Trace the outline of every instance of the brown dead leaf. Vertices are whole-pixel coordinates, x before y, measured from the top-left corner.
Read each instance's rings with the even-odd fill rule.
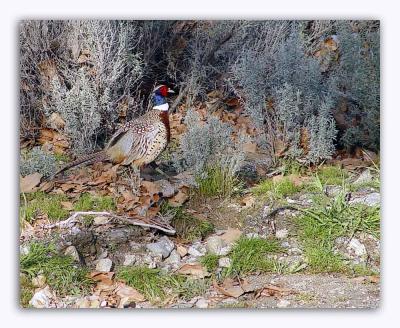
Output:
[[[97,282],[107,286],[111,286],[113,283],[114,272],[104,272],[94,271],[89,274],[89,277],[93,280]]]
[[[179,190],[177,194],[168,200],[168,202],[171,206],[176,207],[180,207],[189,197],[189,195],[181,190]]]
[[[254,205],[256,200],[255,200],[254,196],[250,195],[247,195],[241,199],[240,204],[242,206],[246,208],[250,207]]]
[[[49,122],[48,123],[52,129],[63,129],[65,125],[65,122],[59,113],[54,112],[54,113],[51,114],[47,122]]]
[[[139,292],[135,289],[123,283],[119,282],[115,290],[116,295],[117,295],[122,298],[126,298],[131,302],[141,302],[145,301],[145,297]]]
[[[257,293],[257,297],[262,296],[279,296],[277,297],[285,296],[295,293],[293,290],[270,284],[269,284],[265,286]]]
[[[20,180],[20,192],[23,193],[29,193],[35,191],[35,187],[39,185],[42,177],[43,177],[43,175],[39,173],[34,173],[23,177],[21,175]]]
[[[248,153],[256,153],[257,151],[257,144],[255,143],[245,143],[243,146],[243,150]]]
[[[149,181],[142,181],[141,184],[141,186],[145,188],[150,195],[158,194],[160,191],[159,187],[156,183]]]
[[[202,278],[210,276],[211,274],[207,272],[207,270],[199,263],[188,263],[183,265],[178,269],[177,273],[178,273],[186,275],[190,275],[194,276],[198,278]]]

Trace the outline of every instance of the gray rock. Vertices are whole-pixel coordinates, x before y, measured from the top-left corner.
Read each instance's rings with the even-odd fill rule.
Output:
[[[45,285],[46,281],[46,277],[43,275],[39,275],[37,276],[32,278],[32,285],[35,287],[43,288]]]
[[[352,238],[347,248],[353,251],[354,251],[355,255],[356,255],[360,257],[366,256],[367,253],[364,244],[361,243],[358,239],[354,238]]]
[[[340,186],[334,185],[328,185],[324,187],[324,191],[327,196],[330,197],[335,197],[339,195],[342,191],[344,189]]]
[[[164,262],[167,264],[175,265],[180,263],[181,259],[181,258],[177,251],[175,250],[173,250],[169,256]]]
[[[106,258],[105,259],[101,259],[97,262],[96,266],[96,270],[100,272],[110,272],[113,264],[111,260],[112,259]]]
[[[162,260],[162,256],[160,255],[145,255],[143,258],[143,263],[145,263],[150,269],[157,268],[159,264]]]
[[[124,266],[128,266],[133,265],[136,261],[136,256],[132,254],[126,254],[124,258],[123,266],[124,264]]]
[[[358,197],[357,196],[348,203],[352,204],[364,204],[368,206],[376,206],[380,205],[380,193],[375,192],[364,196]]]
[[[188,254],[193,255],[191,256],[197,257],[205,255],[207,251],[205,247],[199,242],[197,242],[195,243],[189,247],[188,252]]]
[[[230,267],[231,266],[231,262],[230,258],[226,257],[222,257],[224,258],[220,258],[218,262],[219,267],[226,268]]]
[[[290,305],[290,301],[282,299],[283,300],[281,300],[277,303],[277,307],[280,308],[286,308]]]
[[[373,178],[371,173],[369,169],[366,169],[361,173],[353,183],[353,184],[357,185],[370,182],[372,179]]]
[[[154,254],[163,256],[161,257],[163,258],[167,258],[170,254],[174,248],[174,243],[167,238],[169,237],[163,236],[159,241],[155,243],[147,244],[146,247],[151,252]]]
[[[207,308],[209,307],[209,303],[208,300],[204,299],[205,298],[200,298],[196,303],[196,305],[195,303],[196,308]]]
[[[206,247],[207,251],[211,254],[220,255],[221,250],[225,245],[224,241],[219,237],[217,236],[212,236],[207,239]]]
[[[159,180],[154,182],[158,187],[163,196],[167,198],[170,197],[172,197],[175,193],[176,189],[169,181],[165,180]]]
[[[64,253],[67,256],[71,256],[75,262],[80,262],[80,257],[78,252],[75,246],[71,246],[67,247]]]
[[[35,293],[32,298],[29,302],[30,305],[36,308],[48,308],[50,307],[53,296],[52,292],[50,290],[49,286],[44,287],[46,288],[41,289],[36,292]]]
[[[288,235],[288,230],[286,229],[279,229],[281,230],[277,230],[276,233],[276,238],[279,239],[283,239],[287,237]]]
[[[111,220],[107,217],[102,216],[98,216],[96,217],[95,217],[93,221],[94,225],[102,225],[107,223]]]

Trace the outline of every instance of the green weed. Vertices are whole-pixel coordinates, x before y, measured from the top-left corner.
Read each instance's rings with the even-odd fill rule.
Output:
[[[348,178],[348,173],[344,170],[337,166],[323,166],[318,169],[316,174],[322,185],[342,185],[343,181]]]
[[[209,273],[215,272],[218,267],[219,256],[217,255],[208,253],[202,257],[201,256],[200,262],[207,270]]]
[[[85,293],[90,290],[93,281],[87,277],[88,270],[77,266],[71,256],[58,255],[53,244],[47,245],[35,242],[30,245],[28,254],[21,255],[20,260],[20,272],[30,279],[39,274],[43,274],[46,278],[47,284],[61,296],[67,295],[77,295]]]
[[[68,211],[62,207],[61,202],[67,200],[67,196],[60,194],[47,194],[43,192],[36,192],[34,193],[26,194],[26,201],[22,196],[20,202],[21,205],[20,210],[20,219],[26,221],[30,223],[39,215],[47,215],[50,221],[55,221],[60,220],[68,216]]]
[[[240,238],[233,248],[230,255],[232,263],[225,273],[228,275],[238,275],[257,272],[274,272],[274,261],[267,256],[271,254],[282,252],[283,250],[277,241],[258,238]]]
[[[234,194],[239,192],[243,187],[243,183],[239,180],[237,176],[232,173],[228,170],[215,166],[216,167],[207,168],[205,172],[200,176],[196,177],[196,181],[198,185],[197,192],[199,196],[204,197],[214,197],[229,198]]]
[[[283,177],[281,180],[275,181],[271,179],[266,180],[260,183],[260,184],[253,188],[253,192],[257,195],[262,196],[260,195],[271,194],[279,198],[289,196],[301,190],[301,187],[297,186],[287,177]]]
[[[79,198],[74,204],[74,210],[77,211],[112,211],[116,209],[115,203],[112,197],[108,196],[103,196],[93,195],[89,193],[83,193]]]

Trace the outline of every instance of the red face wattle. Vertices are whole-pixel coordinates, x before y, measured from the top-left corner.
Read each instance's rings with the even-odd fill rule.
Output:
[[[160,96],[167,97],[168,93],[168,87],[164,85],[160,87],[159,92],[162,95]]]

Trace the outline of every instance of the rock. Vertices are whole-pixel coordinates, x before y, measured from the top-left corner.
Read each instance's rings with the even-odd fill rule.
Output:
[[[226,268],[230,267],[231,266],[231,262],[230,258],[226,257],[222,257],[224,258],[220,258],[218,262],[219,267]]]
[[[71,256],[75,262],[80,262],[80,257],[78,252],[75,246],[71,246],[67,247],[64,253],[67,256]]]
[[[324,193],[329,197],[335,197],[339,195],[342,191],[343,190],[341,186],[333,185],[328,185],[324,187]]]
[[[354,251],[355,255],[359,256],[360,257],[364,256],[367,254],[365,246],[357,239],[356,238],[352,238],[347,248]]]
[[[220,255],[221,249],[225,246],[226,246],[224,241],[218,236],[212,236],[208,238],[206,242],[206,247],[207,251],[211,254]]]
[[[29,302],[30,305],[36,308],[49,308],[53,297],[52,291],[51,293],[49,286],[44,287],[46,288],[41,289],[34,294],[32,298]]]
[[[288,254],[291,255],[301,255],[303,253],[302,250],[296,247],[292,247],[294,248],[290,248],[288,251]]]
[[[364,204],[368,206],[376,206],[380,205],[380,193],[375,192],[364,196],[359,197],[355,196],[355,198],[349,201],[351,202],[348,203],[353,204]]]
[[[220,251],[219,255],[221,256],[225,256],[229,254],[232,248],[232,245],[228,245],[228,246],[223,247]]]
[[[283,239],[287,237],[288,235],[288,230],[286,229],[279,229],[281,230],[277,230],[276,233],[276,238],[279,239]]]
[[[103,259],[107,258],[108,254],[108,252],[109,251],[106,250],[102,251],[100,255],[99,254],[98,259]]]
[[[148,268],[153,269],[158,267],[158,265],[162,260],[162,256],[160,255],[146,255],[143,257],[143,261],[146,265],[147,263]]]
[[[174,248],[174,243],[167,238],[169,237],[163,236],[159,241],[155,243],[147,244],[146,247],[151,252],[154,254],[163,256],[161,257],[163,258],[167,258],[170,254]]]
[[[109,218],[107,217],[102,216],[99,216],[95,217],[93,221],[94,225],[101,225],[105,224],[109,222]]]
[[[209,307],[209,303],[208,300],[204,299],[205,298],[200,298],[196,303],[196,305],[195,303],[196,308],[207,308]]]
[[[173,250],[169,256],[164,262],[167,264],[170,264],[175,265],[180,263],[181,258],[179,254],[176,250]]]
[[[285,241],[281,243],[281,247],[286,248],[290,248],[290,243],[286,241]]]
[[[43,275],[39,275],[37,276],[32,278],[32,285],[35,287],[43,288],[45,285],[46,281],[46,277]]]
[[[353,184],[357,185],[367,183],[371,181],[373,177],[369,169],[366,169],[361,173],[353,183]]]
[[[20,255],[27,255],[29,252],[29,246],[27,245],[20,245]]]
[[[191,256],[197,257],[205,255],[207,250],[206,249],[200,242],[197,242],[190,246],[188,250],[188,254],[193,255]]]
[[[133,265],[136,261],[136,256],[132,254],[126,254],[124,258],[123,266],[124,264],[124,266],[128,266]]]
[[[287,308],[290,304],[291,303],[287,300],[281,300],[277,303],[277,307],[280,308]]]
[[[248,238],[260,238],[260,235],[258,233],[250,232],[252,233],[247,233],[246,236]]]
[[[113,264],[111,260],[108,258],[104,258],[106,259],[101,259],[97,262],[96,267],[96,271],[103,272],[110,272]]]
[[[180,256],[183,257],[188,254],[187,248],[181,245],[178,245],[177,247],[177,251]]]
[[[159,181],[155,181],[154,184],[157,185],[158,189],[159,189],[163,196],[163,197],[167,198],[172,197],[175,193],[176,189],[174,187],[169,181],[165,180],[157,180]]]

